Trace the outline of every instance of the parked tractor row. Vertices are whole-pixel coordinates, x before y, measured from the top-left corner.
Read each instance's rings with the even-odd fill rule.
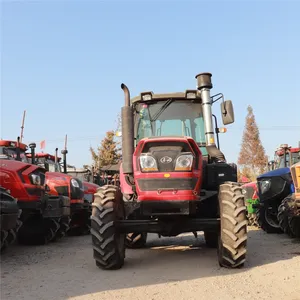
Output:
[[[291,237],[300,237],[300,203],[299,194],[297,194],[297,187],[299,190],[300,180],[299,176],[300,152],[300,142],[298,147],[291,147],[285,144],[281,145],[275,152],[275,159],[269,162],[269,171],[258,176],[256,182],[247,183],[242,186],[246,200],[248,211],[248,219],[250,225],[256,225],[262,228],[266,233],[286,233]]]
[[[0,140],[0,153],[1,211],[1,248],[2,250],[17,239],[19,244],[36,245],[45,244],[51,241],[57,240],[63,237],[68,233],[77,235],[88,234],[90,230],[90,226],[91,204],[94,200],[94,196],[99,186],[95,184],[83,181],[73,176],[67,174],[66,149],[62,150],[63,158],[63,170],[60,164],[61,158],[57,157],[57,148],[54,155],[47,153],[35,153],[36,145],[33,143],[28,146],[20,142],[18,137],[17,141],[4,140]]]

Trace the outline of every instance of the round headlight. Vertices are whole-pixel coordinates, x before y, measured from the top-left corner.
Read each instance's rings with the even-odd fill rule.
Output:
[[[261,193],[263,194],[267,192],[270,188],[271,184],[270,180],[265,180],[260,182]]]
[[[41,178],[40,176],[35,174],[31,174],[31,179],[33,184],[36,185],[41,185]]]
[[[79,188],[80,187],[78,181],[72,178],[71,181],[71,185],[76,188]]]
[[[157,164],[155,158],[150,155],[141,155],[140,158],[140,165],[142,170],[157,170]]]
[[[177,158],[175,166],[175,170],[183,170],[181,171],[187,170],[191,170],[193,162],[193,155],[191,154],[185,154],[181,155]]]

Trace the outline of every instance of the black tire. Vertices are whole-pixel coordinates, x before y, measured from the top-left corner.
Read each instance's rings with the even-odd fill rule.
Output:
[[[218,258],[220,267],[233,268],[239,268],[243,266],[246,259],[247,235],[247,208],[245,205],[245,201],[242,189],[238,184],[231,182],[226,182],[220,186],[219,195],[220,216],[221,222],[218,249]]]
[[[119,269],[124,265],[125,253],[125,234],[119,233],[115,223],[115,221],[125,219],[123,201],[121,192],[119,187],[111,185],[107,185],[99,188],[96,193],[92,204],[91,227],[92,242],[93,246],[94,259],[96,260],[96,264],[99,268],[107,270]]]
[[[65,216],[60,219],[59,226],[60,226],[55,235],[53,239],[52,238],[52,242],[58,241],[59,240],[65,236],[66,236],[67,232],[69,231],[70,227],[71,218],[69,216]]]
[[[269,234],[281,233],[283,232],[280,226],[276,216],[275,215],[271,216],[269,212],[269,206],[266,202],[265,205],[258,208],[257,213],[257,218],[259,226],[262,230]]]
[[[296,205],[296,200],[294,195],[290,195],[283,200],[278,209],[278,218],[280,226],[283,232],[292,238],[300,238],[300,217],[299,212]]]
[[[18,243],[24,245],[43,245],[47,244],[53,240],[57,231],[59,228],[59,224],[55,219],[47,218],[43,219],[41,216],[36,218],[29,219],[24,222],[22,226],[19,230],[17,235]]]
[[[219,234],[218,232],[208,231],[204,231],[204,235],[206,246],[210,248],[217,248],[218,246]]]
[[[138,249],[143,248],[146,246],[147,238],[147,233],[145,232],[141,233],[130,233],[126,235],[126,247],[132,249]]]

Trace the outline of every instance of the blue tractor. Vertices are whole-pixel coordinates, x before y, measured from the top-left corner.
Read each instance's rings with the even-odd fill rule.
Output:
[[[300,142],[299,147],[295,148],[290,147],[286,144],[281,145],[275,154],[275,161],[271,164],[268,164],[274,166],[266,173],[262,174],[257,177],[257,181],[259,202],[257,206],[257,217],[259,226],[267,233],[283,233],[280,223],[277,217],[278,213],[278,208],[284,199],[294,192],[294,187],[290,169],[290,166],[300,161]]]

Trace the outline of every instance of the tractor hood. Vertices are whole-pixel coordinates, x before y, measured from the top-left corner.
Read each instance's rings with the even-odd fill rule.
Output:
[[[100,186],[96,184],[83,181],[84,192],[87,193],[94,193],[92,194],[96,193],[97,190]]]
[[[259,180],[263,178],[267,178],[280,176],[285,175],[290,173],[290,168],[288,167],[284,168],[281,168],[267,172],[258,176],[257,179]]]

